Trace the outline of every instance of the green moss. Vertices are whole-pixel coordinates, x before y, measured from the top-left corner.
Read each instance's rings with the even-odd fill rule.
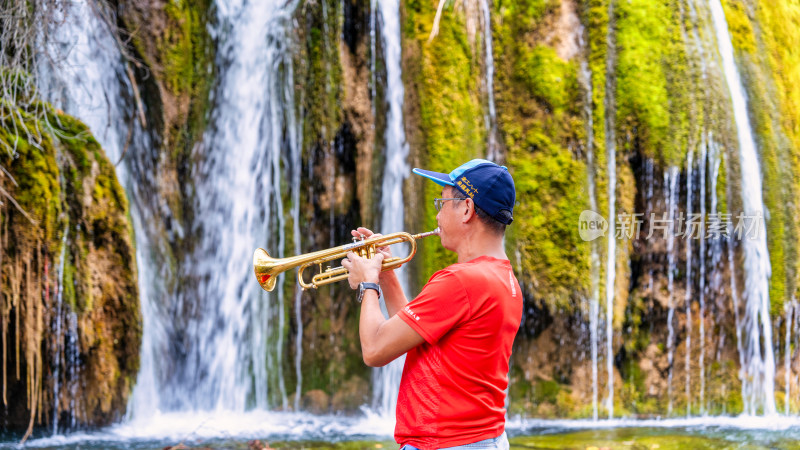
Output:
[[[59,229],[58,223],[61,212],[59,172],[52,140],[47,134],[42,134],[39,143],[28,141],[28,132],[36,140],[35,136],[47,129],[35,117],[26,111],[4,103],[0,104],[3,120],[0,126],[4,132],[0,137],[6,146],[12,148],[16,146],[16,152],[12,155],[3,153],[0,162],[3,167],[10,171],[16,182],[16,186],[13,190],[16,202],[36,223],[36,227],[43,232],[44,242],[53,247],[57,246]],[[31,233],[35,235],[39,232],[34,228]]]
[[[616,3],[616,39],[618,50],[616,90],[618,134],[623,143],[621,149],[640,152],[667,165],[680,165],[684,159],[687,147],[692,141],[690,137],[690,119],[698,119],[691,109],[695,104],[690,97],[691,85],[677,7],[672,1],[633,0]]]
[[[342,69],[336,44],[340,30],[338,21],[334,20],[342,4],[325,0],[328,13],[325,17],[322,5],[306,5],[302,8],[304,13],[301,21],[304,48],[297,58],[297,78],[304,81],[303,91],[300,97],[302,103],[304,155],[316,145],[327,147],[332,141],[342,122],[342,111],[338,101],[342,95]]]
[[[717,195],[718,205],[717,209],[720,214],[728,214],[729,212],[727,194],[728,189],[727,184],[728,171],[730,170],[729,163],[729,159],[723,154],[720,161],[719,174],[717,180]]]
[[[514,77],[520,81],[537,101],[557,115],[570,108],[570,103],[576,96],[574,92],[569,92],[577,88],[576,71],[574,64],[563,60],[558,56],[553,48],[543,45],[537,45],[528,52],[524,53],[516,62],[514,69]]]
[[[116,179],[113,167],[85,125],[73,118],[56,111],[48,104],[35,101],[23,108],[4,102],[0,137],[4,143],[16,143],[14,156],[3,153],[0,163],[16,182],[3,185],[35,223],[31,224],[17,209],[9,209],[0,220],[14,238],[1,249],[4,265],[22,258],[32,265],[24,283],[35,282],[40,288],[28,286],[22,293],[26,311],[46,308],[43,286],[53,287],[56,280],[55,268],[63,262],[62,294],[64,303],[79,315],[81,382],[85,387],[78,408],[85,412],[79,419],[85,425],[102,425],[122,415],[137,368],[141,333],[136,275],[127,205],[124,194]],[[22,349],[28,354],[40,355],[58,336],[35,335],[42,330],[26,330],[26,342],[41,342],[41,349]],[[14,279],[4,276],[2,289],[5,293]],[[48,411],[52,397],[42,398],[42,411]],[[65,231],[67,248],[62,249]],[[114,268],[107,272],[104,264]],[[30,135],[23,132],[23,128],[28,128]],[[63,253],[65,261],[58,261]]]
[[[420,129],[410,132],[421,136],[410,136],[421,142],[422,148],[416,149],[420,166],[432,170],[446,172],[471,159],[485,157],[485,133],[478,86],[481,75],[477,59],[467,41],[464,18],[450,10],[446,11],[440,23],[439,33],[429,44],[428,40],[435,13],[434,4],[424,2],[409,2],[405,7],[405,32],[404,49],[408,54],[406,66],[413,65],[418,69],[412,72],[409,89],[416,93],[418,115],[411,120],[418,121]],[[433,272],[455,261],[455,255],[444,250],[436,240],[427,239],[420,242],[420,254],[417,284],[423,285]],[[434,197],[441,197],[441,187],[433,183],[427,182],[421,185],[423,194],[418,196],[421,207],[419,221],[423,230],[430,230],[436,228],[435,211],[430,202]]]
[[[537,403],[545,402],[555,404],[560,390],[559,384],[555,381],[551,380],[547,380],[537,379],[533,384],[532,395],[533,393],[533,401]]]
[[[749,116],[754,129],[758,151],[760,155],[767,236],[771,267],[770,288],[771,315],[778,317],[784,313],[783,304],[795,297],[798,284],[798,237],[800,233],[797,207],[793,200],[798,192],[796,147],[792,147],[792,140],[797,141],[796,131],[792,129],[794,118],[784,119],[783,114],[791,116],[797,109],[800,102],[793,103],[791,90],[783,74],[784,66],[787,62],[792,73],[791,64],[800,65],[800,59],[777,48],[781,45],[791,45],[786,41],[776,41],[776,35],[783,39],[800,38],[800,33],[788,30],[774,22],[772,7],[760,7],[757,15],[749,4],[725,1],[723,5],[738,64],[747,93]],[[775,12],[791,14],[782,1],[775,5]],[[767,23],[761,24],[755,18],[762,18]],[[800,75],[800,70],[794,69],[796,75]],[[795,100],[800,100],[800,95],[796,95]]]
[[[589,272],[589,245],[580,239],[577,225],[580,214],[588,203],[586,192],[582,189],[585,184],[586,169],[582,162],[575,160],[565,151],[557,147],[544,134],[528,135],[528,141],[537,141],[539,150],[533,153],[521,152],[512,154],[509,163],[515,176],[517,195],[521,201],[515,209],[515,216],[523,218],[519,223],[515,222],[513,236],[522,255],[522,272],[534,279],[538,298],[543,298],[550,307],[557,309],[572,307],[571,299],[588,292],[588,277],[583,276]]]
[[[785,208],[785,216],[783,227],[785,235],[784,240],[783,259],[770,258],[773,264],[783,264],[785,272],[785,298],[800,297],[800,248],[797,242],[800,235],[800,216],[796,202],[786,200],[797,197],[800,187],[800,85],[797,81],[800,77],[800,55],[794,50],[800,38],[800,29],[790,24],[796,24],[800,18],[800,9],[790,1],[781,0],[755,6],[755,15],[757,19],[760,42],[757,53],[774,87],[770,92],[770,98],[775,101],[773,117],[777,144],[777,148],[783,150],[778,158],[770,162],[767,173],[774,174],[773,179],[783,177],[782,189],[787,197],[775,201],[771,208]],[[783,170],[783,174],[776,176],[782,171],[773,169],[776,162]],[[746,46],[738,45],[739,51],[746,51]],[[774,224],[771,228],[778,228],[780,224]],[[774,189],[773,181],[769,187]],[[777,312],[773,307],[773,314]]]
[[[729,32],[731,36],[732,44],[740,51],[751,54],[755,52],[757,48],[756,40],[751,20],[748,16],[748,12],[744,3],[740,1],[730,0],[721,0]]]
[[[560,2],[499,1],[496,6],[502,19],[493,23],[495,38],[496,85],[498,118],[507,164],[516,182],[518,204],[515,208],[515,221],[507,230],[508,246],[514,251],[519,250],[522,265],[519,269],[521,283],[532,283],[535,288],[532,294],[536,300],[545,302],[551,310],[573,310],[588,291],[590,245],[579,238],[577,225],[580,212],[588,207],[587,167],[575,150],[586,146],[586,125],[582,113],[583,97],[577,80],[578,60],[563,60],[552,47],[542,44],[540,37],[550,32],[546,27],[560,11]]]

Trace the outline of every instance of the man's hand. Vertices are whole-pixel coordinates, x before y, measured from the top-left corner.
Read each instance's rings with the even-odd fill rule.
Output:
[[[384,253],[376,253],[374,257],[370,259],[362,257],[353,252],[348,252],[347,257],[342,260],[342,266],[348,270],[348,281],[351,288],[356,289],[361,282],[369,282],[378,283],[384,258]]]
[[[359,227],[355,230],[351,230],[351,235],[356,238],[365,239],[375,237],[379,237],[383,235],[379,233],[374,233],[370,230],[363,227]],[[392,254],[389,246],[377,247],[377,251],[384,255],[384,259],[392,257]]]

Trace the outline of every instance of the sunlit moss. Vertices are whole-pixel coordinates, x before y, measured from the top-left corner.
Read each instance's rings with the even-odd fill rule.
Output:
[[[800,104],[800,91],[792,87],[795,83],[787,83],[788,77],[800,75],[800,58],[781,48],[800,37],[800,33],[779,24],[784,20],[800,13],[783,2],[758,7],[748,2],[727,2],[723,2],[726,19],[736,53],[736,58],[748,99],[748,110],[760,156],[768,247],[771,265],[770,290],[771,314],[776,317],[784,313],[783,304],[796,296],[798,267],[798,221],[797,206],[792,200],[798,191],[797,144],[800,140],[796,128],[796,113]],[[781,21],[775,21],[778,15]]]
[[[136,278],[136,270],[127,200],[117,180],[113,167],[85,125],[44,103],[36,102],[32,107],[37,113],[5,103],[0,136],[6,144],[17,144],[13,157],[4,153],[1,164],[16,183],[4,183],[3,188],[19,207],[4,204],[0,212],[0,225],[13,236],[13,240],[3,239],[1,272],[11,275],[2,279],[2,292],[22,291],[15,306],[9,296],[1,296],[2,301],[13,303],[2,308],[7,313],[13,309],[26,321],[22,343],[26,370],[36,373],[41,362],[53,360],[49,351],[62,336],[47,333],[48,327],[33,315],[36,310],[51,308],[54,295],[60,295],[64,308],[77,314],[77,324],[81,338],[78,343],[81,362],[80,379],[75,380],[80,389],[71,407],[81,412],[74,417],[82,424],[101,425],[121,417],[139,365],[139,348],[141,341],[141,325]],[[38,400],[36,420],[51,414],[62,414],[66,406],[53,413],[53,397],[43,396]],[[36,396],[36,391],[53,389],[52,380],[42,384],[26,387],[28,394]],[[26,267],[27,273],[22,276],[15,267]],[[63,266],[62,278],[58,279],[56,269]]]
[[[733,0],[721,0],[728,28],[734,47],[743,52],[750,54],[754,53],[757,48],[756,40],[751,19],[749,16],[745,2]]]
[[[767,3],[756,3],[755,14],[759,24],[760,35],[766,50],[762,56],[766,58],[775,87],[773,94],[777,101],[778,118],[777,125],[789,141],[786,143],[779,141],[781,147],[787,146],[789,150],[780,164],[785,166],[788,159],[792,167],[785,169],[793,183],[787,183],[791,198],[795,198],[800,190],[800,82],[800,54],[796,50],[796,43],[800,41],[800,29],[794,25],[800,22],[800,6],[790,1],[779,0]],[[785,229],[786,233],[784,258],[786,274],[786,297],[800,297],[800,258],[797,240],[800,235],[800,216],[797,212],[797,203],[789,201],[787,205]]]
[[[404,70],[407,74],[406,89],[414,93],[415,104],[406,107],[413,112],[407,121],[419,124],[419,129],[409,129],[409,139],[420,143],[421,148],[411,150],[417,152],[416,160],[421,167],[446,173],[470,159],[486,157],[485,132],[478,87],[481,75],[477,58],[468,42],[463,17],[460,11],[446,8],[437,36],[428,43],[436,5],[428,1],[411,1],[404,5],[405,24],[404,29]],[[433,272],[455,261],[455,254],[445,250],[436,239],[426,239],[419,243],[420,261],[416,283],[420,286],[425,283]],[[411,213],[420,216],[421,229],[430,230],[436,227],[435,212],[430,200],[441,196],[441,187],[432,182],[417,183],[423,193],[417,197],[420,210]]]
[[[692,141],[690,137],[690,115],[695,104],[691,101],[692,84],[688,71],[684,40],[681,33],[681,19],[676,5],[668,1],[637,0],[616,3],[616,40],[618,48],[618,62],[616,71],[617,121],[620,127],[619,139],[629,151],[638,151],[666,165],[678,165],[684,160],[687,147]]]

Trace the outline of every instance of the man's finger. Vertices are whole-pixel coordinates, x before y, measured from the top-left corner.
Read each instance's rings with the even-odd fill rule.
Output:
[[[371,231],[371,230],[364,227],[358,227],[357,231],[362,234],[366,236],[366,237],[370,237],[375,234]]]

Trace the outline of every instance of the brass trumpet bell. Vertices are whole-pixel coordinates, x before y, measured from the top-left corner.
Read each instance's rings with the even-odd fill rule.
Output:
[[[299,283],[303,289],[317,288],[323,285],[346,279],[348,275],[348,270],[341,266],[333,268],[329,266],[324,271],[322,265],[345,258],[348,252],[353,251],[363,257],[371,258],[378,252],[377,248],[405,242],[411,246],[408,254],[405,258],[393,257],[385,259],[382,264],[382,271],[394,269],[411,260],[416,252],[416,240],[433,235],[438,235],[439,228],[429,232],[412,235],[405,232],[401,232],[360,240],[354,239],[354,243],[319,251],[286,258],[272,258],[265,249],[260,248],[254,251],[253,264],[256,278],[262,288],[267,291],[271,291],[275,288],[278,275],[293,268],[299,268],[297,276]],[[306,282],[303,275],[305,269],[314,265],[319,266],[319,272],[313,276],[311,282]]]

